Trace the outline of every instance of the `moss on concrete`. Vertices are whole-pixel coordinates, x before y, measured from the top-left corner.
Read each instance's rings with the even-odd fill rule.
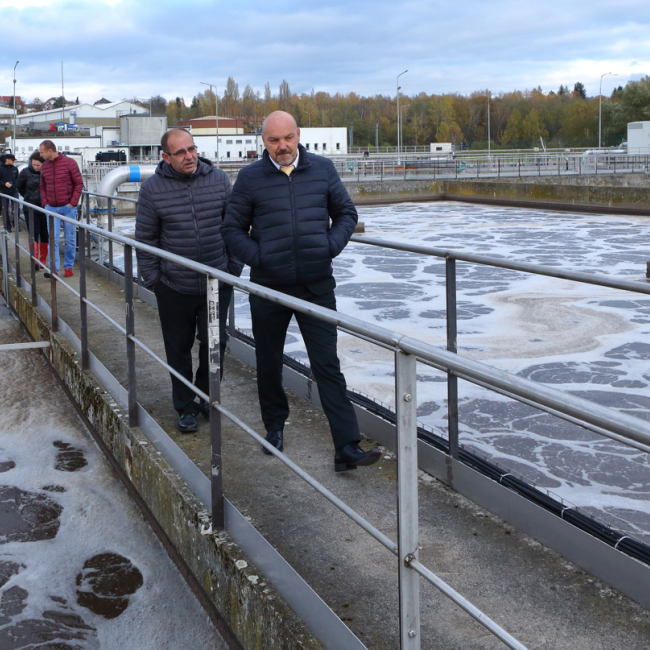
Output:
[[[79,358],[61,335],[52,331],[51,327],[40,311],[32,306],[30,298],[15,285],[14,278],[9,278],[9,302],[36,341],[49,341],[50,347],[45,351],[53,367],[70,391],[74,399],[110,452],[131,481],[146,504],[213,603],[245,648],[252,650],[284,650],[289,649],[320,650],[324,648],[270,584],[259,577],[254,565],[226,533],[210,533],[210,514],[139,429],[128,426],[128,416],[88,371],[82,370]]]

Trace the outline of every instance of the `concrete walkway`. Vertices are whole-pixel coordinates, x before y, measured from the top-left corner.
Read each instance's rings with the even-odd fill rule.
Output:
[[[0,351],[0,649],[15,650],[37,647],[118,650],[125,648],[153,650],[190,647],[205,650],[219,650],[227,648],[193,594],[107,462],[38,350]],[[27,342],[27,336],[0,298],[0,344]]]
[[[421,561],[531,649],[647,649],[650,645],[650,613],[549,550],[423,473],[420,486]],[[226,496],[241,510],[370,649],[385,650],[398,648],[397,567],[395,558],[273,458],[266,457],[247,435],[224,421],[224,477]],[[340,474],[333,473],[333,450],[325,417],[314,405],[292,396],[290,424],[286,428],[285,453],[391,538],[396,539],[395,460],[389,452],[376,467]],[[496,649],[504,646],[427,583],[421,582],[423,649]],[[169,375],[146,354],[139,352],[137,380],[138,400],[207,475],[209,464],[209,433],[205,421],[197,434],[183,436],[175,430],[177,417],[172,407]],[[254,370],[228,356],[222,392],[224,405],[256,430],[263,431],[258,408]],[[122,383],[126,383],[125,343],[123,335],[89,309],[89,338],[91,350]],[[120,324],[124,322],[123,294],[119,288],[89,273],[88,296]],[[164,354],[156,310],[136,300],[136,336],[157,353]],[[78,299],[59,287],[59,315],[79,334]],[[49,297],[49,282],[40,277],[36,284],[42,297]],[[69,282],[77,288],[78,274]]]

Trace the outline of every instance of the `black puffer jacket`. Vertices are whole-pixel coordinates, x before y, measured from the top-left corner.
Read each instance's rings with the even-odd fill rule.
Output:
[[[199,158],[199,164],[195,173],[190,176],[177,173],[168,163],[161,161],[152,177],[143,182],[139,195],[136,213],[136,240],[232,274],[239,276],[243,266],[235,257],[229,257],[221,233],[223,217],[228,199],[232,191],[229,179],[223,171],[216,169],[208,159]],[[160,281],[175,290],[187,294],[202,294],[207,292],[205,276],[182,266],[138,250],[137,256],[140,273],[146,287],[153,289]]]
[[[19,175],[16,187],[19,193],[24,199],[28,203],[39,206],[41,205],[40,182],[40,171],[35,171],[30,160],[28,167],[23,169]]]
[[[230,250],[251,267],[251,281],[268,286],[279,286],[311,283],[332,277],[332,259],[338,255],[348,243],[358,219],[357,211],[337,173],[331,160],[307,152],[300,144],[298,165],[289,177],[277,169],[265,151],[262,159],[239,172],[227,210],[222,233]]]
[[[17,167],[14,165],[7,165],[3,163],[0,169],[0,191],[4,194],[11,195],[13,196],[16,189],[16,184],[19,174]],[[8,182],[11,183],[11,187],[7,188],[5,184]]]

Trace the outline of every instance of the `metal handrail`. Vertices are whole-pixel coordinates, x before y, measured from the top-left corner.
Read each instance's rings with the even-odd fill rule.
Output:
[[[33,211],[47,214],[51,225],[54,217],[79,227],[80,250],[85,253],[87,233],[91,233],[123,245],[125,253],[125,296],[127,320],[126,329],[109,320],[126,334],[129,369],[129,420],[131,425],[137,425],[135,370],[135,344],[140,346],[170,371],[169,366],[134,336],[132,249],[149,253],[204,274],[208,281],[208,321],[210,357],[210,396],[186,382],[199,397],[208,401],[214,410],[211,414],[213,530],[223,526],[223,496],[221,480],[221,420],[215,415],[225,415],[274,454],[336,506],[398,556],[400,572],[400,637],[402,650],[417,650],[420,646],[418,582],[416,574],[427,579],[511,648],[523,649],[521,644],[421,564],[417,558],[417,483],[416,358],[444,368],[454,380],[459,376],[514,395],[602,428],[604,434],[615,433],[619,442],[650,445],[650,423],[497,369],[458,355],[455,349],[455,328],[448,323],[448,351],[373,324],[301,300],[105,230],[26,203],[21,199],[7,198],[16,207],[16,278],[20,287],[19,250],[25,250],[19,243],[18,209],[21,204],[29,209],[30,246],[33,242]],[[396,545],[281,453],[274,449],[258,434],[221,405],[219,397],[218,308],[218,281],[227,283],[244,292],[262,297],[335,325],[395,351],[398,466],[398,541]],[[452,267],[454,290],[455,283],[455,259],[506,267],[503,260],[465,254],[422,247],[417,252],[438,255],[447,259],[447,272]],[[585,274],[579,274],[587,277],[576,280],[634,291],[640,290],[635,283],[623,281],[614,283]],[[50,259],[52,298],[52,325],[57,330],[56,281],[68,286],[55,276],[53,254]],[[83,307],[90,304],[85,295],[85,261],[82,261],[80,292],[74,291]],[[2,229],[4,274],[7,279],[7,233]],[[82,364],[87,370],[87,340],[82,334]],[[521,264],[519,271],[539,272],[535,265]],[[542,267],[549,275],[571,279],[553,269]],[[34,280],[35,257],[29,256]],[[359,243],[383,244],[375,240],[367,239]],[[82,311],[82,332],[88,327]],[[450,452],[454,455],[450,434]],[[35,282],[31,283],[34,298]]]

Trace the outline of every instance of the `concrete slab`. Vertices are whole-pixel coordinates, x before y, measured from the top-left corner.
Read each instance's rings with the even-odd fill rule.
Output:
[[[549,550],[423,473],[420,484],[421,561],[530,648],[646,649],[650,644],[650,613]],[[275,459],[264,456],[249,436],[224,422],[224,478],[226,494],[364,642],[369,649],[397,648],[397,568],[395,558],[316,494]],[[286,430],[286,454],[385,533],[395,539],[396,502],[394,457],[389,452],[377,467],[337,475],[333,473],[331,441],[324,415],[311,404],[291,395],[291,418]],[[429,585],[422,582],[422,648],[502,648],[499,642]],[[209,466],[209,444],[207,423],[194,435],[184,436],[175,431],[176,416],[172,408],[168,374],[144,353],[138,355],[138,400],[206,474]],[[262,431],[253,370],[228,356],[222,393],[224,405],[258,431]],[[94,313],[89,320],[90,348],[122,383],[126,382],[125,346],[122,334]],[[123,323],[123,292],[95,275],[88,278],[88,296],[118,322]],[[159,354],[163,354],[157,313],[140,301],[136,306],[136,335]],[[59,314],[78,333],[78,299],[59,288]],[[48,296],[47,280],[37,279],[40,295]],[[76,287],[77,275],[70,282]]]

